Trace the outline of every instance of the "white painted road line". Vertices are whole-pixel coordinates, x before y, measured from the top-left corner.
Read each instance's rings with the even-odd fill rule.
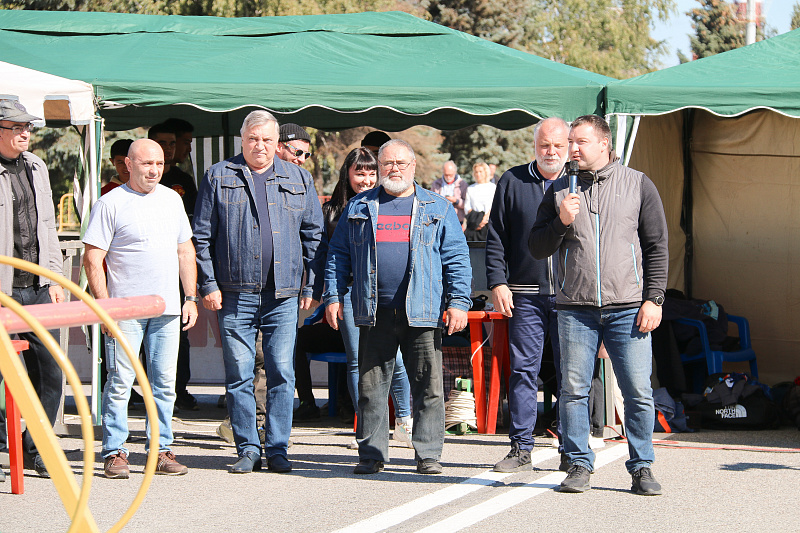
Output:
[[[341,529],[333,533],[373,533],[385,530],[439,506],[444,505],[478,490],[491,485],[514,474],[508,473],[498,473],[491,471],[487,471],[467,479],[457,485],[453,485],[407,503]],[[559,455],[556,448],[548,448],[531,454],[531,461],[533,465],[552,459]]]
[[[456,514],[446,519],[420,530],[416,533],[443,533],[456,532],[519,504],[539,494],[550,491],[557,487],[564,478],[565,474],[561,471],[545,476],[525,485],[513,489]],[[625,444],[619,444],[596,454],[595,470],[626,455],[629,447]]]

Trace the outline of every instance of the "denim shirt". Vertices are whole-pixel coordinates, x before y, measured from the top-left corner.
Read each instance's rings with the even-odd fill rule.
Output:
[[[255,206],[253,177],[241,153],[233,158],[216,164],[209,168],[199,186],[193,221],[194,238],[197,256],[199,294],[205,296],[217,290],[239,292],[261,292],[267,283],[266,273],[262,272],[260,227]],[[273,160],[275,174],[273,179],[267,181],[267,200],[273,240],[273,264],[275,284],[275,298],[295,297],[299,294],[310,297],[315,276],[323,265],[315,257],[322,233],[323,221],[321,209],[311,175],[296,165],[284,162],[276,156]],[[307,283],[301,290],[304,268],[307,273]]]
[[[411,226],[410,247],[411,260],[409,285],[405,300],[405,307],[410,327],[440,327],[443,323],[443,313],[448,307],[468,311],[471,306],[470,298],[472,274],[468,247],[455,211],[449,201],[439,195],[426,190],[415,184],[415,195]],[[325,305],[341,301],[347,289],[352,272],[352,301],[355,325],[374,326],[377,306],[377,242],[378,198],[380,186],[355,197],[350,201],[341,217],[331,240],[325,268],[325,292],[323,298]]]

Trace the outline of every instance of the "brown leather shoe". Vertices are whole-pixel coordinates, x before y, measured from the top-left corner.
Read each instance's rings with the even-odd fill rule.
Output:
[[[182,465],[176,461],[174,453],[169,451],[159,453],[155,474],[174,475],[182,475],[187,473],[188,469],[186,466]]]
[[[125,453],[120,451],[113,455],[106,457],[104,465],[104,473],[107,478],[114,479],[128,479],[130,474],[129,463]]]

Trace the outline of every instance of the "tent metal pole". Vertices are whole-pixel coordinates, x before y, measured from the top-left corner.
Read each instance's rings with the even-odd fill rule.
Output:
[[[230,136],[229,113],[226,112],[222,114],[223,143],[224,152],[222,159],[228,159],[233,156],[232,144],[232,140]]]
[[[693,252],[694,248],[693,241],[693,167],[691,151],[695,110],[690,108],[683,110],[682,140],[683,156],[684,178],[683,197],[681,219],[681,226],[685,235],[684,282],[684,292],[688,298],[693,298]]]

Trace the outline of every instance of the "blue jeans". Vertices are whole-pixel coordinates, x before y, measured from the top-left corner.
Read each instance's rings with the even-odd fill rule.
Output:
[[[654,460],[652,437],[655,415],[651,384],[652,362],[652,348],[650,335],[641,333],[635,323],[639,308],[605,310],[588,307],[584,309],[559,309],[558,320],[561,345],[561,362],[562,382],[560,404],[564,450],[571,464],[580,464],[592,471],[595,455],[588,445],[590,430],[588,399],[596,358],[601,342],[605,343],[624,401],[626,434],[628,441],[630,459],[625,463],[629,473],[650,466]]]
[[[349,292],[342,298],[343,320],[338,321],[347,357],[348,381],[348,389],[353,402],[356,414],[358,414],[358,402],[359,398],[358,387],[359,380],[358,357],[359,332],[354,323],[351,297]],[[411,408],[410,385],[402,357],[402,353],[398,350],[390,389],[393,399],[396,417],[401,419],[412,416]]]
[[[159,428],[159,451],[168,451],[174,439],[171,424],[175,398],[175,385],[180,328],[180,315],[164,315],[156,318],[119,321],[118,325],[137,356],[144,342],[144,352],[147,359],[147,371],[157,410]],[[120,451],[129,454],[125,444],[129,434],[127,419],[129,398],[135,375],[133,367],[127,355],[116,340],[105,336],[107,376],[102,399],[102,428],[103,432],[102,455],[105,458]],[[150,426],[148,421],[146,425],[147,442],[145,450],[149,449]]]
[[[267,392],[266,415],[266,456],[286,455],[291,430],[295,389],[294,354],[298,317],[298,298],[274,299],[274,291],[266,290],[259,293],[234,292],[222,291],[222,308],[217,313],[223,349],[228,412],[230,416],[237,452],[240,456],[247,451],[261,452],[261,445],[257,430],[255,397],[253,383],[257,332],[261,330]]]
[[[533,450],[534,440],[532,434],[536,424],[537,412],[538,377],[541,366],[543,349],[547,335],[550,335],[556,371],[556,395],[558,399],[560,380],[560,362],[557,315],[554,296],[538,295],[513,294],[514,307],[513,315],[509,320],[509,348],[510,364],[509,393],[509,407],[511,422],[509,430],[509,437],[512,442],[517,441],[521,450]]]
[[[359,359],[360,383],[359,409],[361,414],[358,419],[356,436],[359,446],[359,460],[372,459],[384,462],[388,460],[388,442],[389,434],[387,397],[396,359],[398,347],[402,352],[406,368],[411,370],[409,377],[413,403],[414,420],[412,438],[416,459],[440,459],[444,440],[444,399],[442,373],[441,328],[409,327],[405,309],[388,309],[379,307],[376,312],[375,326],[360,326]]]

